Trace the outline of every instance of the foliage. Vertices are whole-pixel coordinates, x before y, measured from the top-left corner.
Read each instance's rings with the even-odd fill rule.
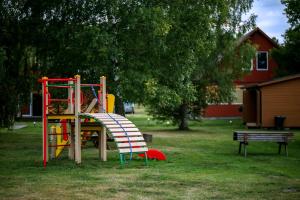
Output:
[[[288,22],[290,23],[290,27],[285,33],[284,37],[285,41],[283,45],[277,49],[273,50],[272,55],[278,64],[278,68],[277,73],[278,76],[283,76],[287,75],[300,73],[300,54],[298,48],[300,44],[300,5],[299,1],[295,0],[282,0],[282,3],[286,6],[285,11],[288,18]]]
[[[167,29],[158,38],[159,43],[155,44],[160,48],[153,64],[152,78],[148,79],[146,83],[146,100],[149,112],[157,118],[162,120],[171,119],[174,123],[179,125],[179,129],[188,129],[187,118],[189,113],[193,113],[197,112],[207,105],[208,101],[213,102],[219,102],[230,101],[232,98],[232,85],[234,80],[242,75],[242,69],[250,68],[249,60],[253,54],[253,50],[248,43],[238,47],[237,44],[237,36],[239,36],[253,24],[254,17],[253,16],[241,27],[241,15],[250,9],[252,1],[220,1],[216,2],[210,1],[200,2],[196,3],[192,1],[191,2],[171,1],[162,6],[162,11],[166,17],[163,23]],[[208,94],[207,87],[214,85],[218,87],[217,98],[213,99],[208,99]]]
[[[149,112],[161,119],[171,118],[176,123],[180,123],[182,128],[187,128],[186,120],[188,111],[192,111],[192,106],[199,110],[206,104],[206,87],[210,85],[218,85],[218,96],[217,101],[231,99],[231,81],[242,73],[240,69],[247,67],[240,63],[249,59],[244,45],[236,50],[236,37],[245,32],[253,23],[253,17],[241,25],[241,15],[250,9],[252,2],[247,0],[191,1],[149,1],[133,0],[129,1],[117,0],[91,0],[52,1],[32,0],[12,1],[4,0],[1,4],[1,42],[6,58],[2,68],[6,77],[1,90],[2,98],[0,102],[6,114],[2,119],[6,119],[10,116],[15,116],[20,101],[26,101],[29,91],[37,84],[36,80],[39,76],[60,77],[68,77],[80,73],[83,78],[83,82],[97,82],[100,75],[106,75],[108,79],[109,91],[117,96],[117,100],[122,106],[122,99],[143,103],[149,105]]]
[[[14,121],[14,118],[17,112],[17,108],[19,103],[27,100],[28,93],[30,90],[32,82],[32,75],[31,67],[34,61],[32,56],[35,51],[33,44],[34,36],[31,32],[37,24],[29,23],[29,14],[28,5],[23,1],[1,1],[0,8],[1,13],[0,14],[0,44],[2,51],[1,56],[1,76],[0,80],[1,82],[0,87],[1,95],[0,99],[1,109],[1,114],[0,118],[1,122],[1,126],[11,127]]]
[[[0,33],[0,45],[4,51],[6,58],[1,69],[1,75],[3,75],[3,79],[1,79],[1,95],[0,100],[1,106],[1,117],[2,125],[11,126],[18,111],[18,106],[28,101],[29,93],[37,83],[38,76],[44,75],[51,76],[66,76],[73,75],[80,72],[84,75],[84,71],[92,65],[99,65],[102,58],[100,52],[104,49],[99,47],[102,43],[107,42],[107,39],[101,35],[98,27],[89,27],[93,20],[96,16],[95,12],[100,4],[94,4],[94,1],[43,1],[23,0],[21,1],[1,1],[0,8],[1,12],[0,19],[1,28]],[[90,77],[94,76],[95,70],[89,69]],[[88,13],[92,8],[95,13]]]

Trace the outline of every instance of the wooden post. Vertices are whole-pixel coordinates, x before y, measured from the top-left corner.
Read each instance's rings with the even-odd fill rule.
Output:
[[[72,129],[71,125],[69,124],[68,130],[70,130],[69,141],[70,146],[69,147],[68,156],[70,160],[74,160],[74,153],[75,149],[74,141],[75,143],[74,136],[74,131]],[[73,95],[74,89],[73,87],[69,87],[68,90],[68,97],[69,101],[68,104],[68,108],[67,110],[69,114],[73,114],[74,112],[74,106]],[[71,85],[75,83],[72,81],[71,81],[67,81],[69,82],[67,83]]]
[[[57,140],[56,133],[56,128],[55,126],[51,126],[51,138],[50,136],[51,140],[50,138],[51,143],[51,147],[50,150],[51,148],[50,154],[50,158],[53,159],[56,157],[56,148],[55,146],[57,145],[57,141],[55,140]]]
[[[72,130],[69,136],[69,140],[70,144],[69,149],[68,156],[70,160],[74,160],[75,156],[74,158],[75,154],[74,156],[75,152],[75,139],[74,130]]]
[[[47,82],[48,78],[47,77],[43,77],[42,80],[42,89],[43,99],[42,97],[43,105],[43,146],[43,164],[45,168],[48,161],[48,125],[47,121],[48,107],[47,108],[48,100],[48,95]]]
[[[75,89],[75,162],[78,164],[82,163],[81,162],[81,135],[80,120],[79,115],[81,111],[80,104],[80,75],[76,75],[75,78],[76,78]]]
[[[100,135],[99,147],[100,155],[100,159],[103,161],[107,161],[107,147],[106,140],[107,142],[106,133],[106,129],[104,126],[102,129],[102,133]],[[105,113],[106,113],[106,78],[107,77],[103,76],[101,77],[100,78],[101,91],[100,108],[100,112]]]
[[[68,100],[69,98],[68,104],[68,108],[67,110],[69,114],[73,114],[74,113],[74,109],[73,94],[74,90],[73,87],[69,87],[68,90]],[[74,82],[72,81],[68,81],[69,86],[70,85],[73,85]]]

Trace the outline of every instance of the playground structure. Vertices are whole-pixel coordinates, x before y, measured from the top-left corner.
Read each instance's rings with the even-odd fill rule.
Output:
[[[114,96],[106,93],[106,77],[100,77],[100,84],[81,84],[80,77],[81,76],[77,75],[73,78],[53,78],[43,77],[41,80],[42,84],[43,104],[43,164],[45,168],[49,159],[49,147],[51,159],[58,157],[65,148],[69,148],[68,155],[69,159],[74,160],[79,165],[82,161],[81,155],[82,139],[85,132],[98,133],[98,138],[99,158],[103,161],[107,161],[107,131],[111,134],[117,146],[119,152],[121,165],[125,164],[125,158],[126,154],[130,155],[131,160],[133,153],[143,154],[145,158],[145,162],[147,165],[147,153],[148,149],[140,130],[130,121],[124,117],[113,113],[114,101]],[[84,96],[81,89],[87,87],[91,87],[94,97],[88,106],[84,104]],[[67,90],[67,98],[53,98],[50,94],[50,88]],[[58,104],[56,111],[52,104],[55,102],[65,102],[66,110]],[[82,106],[86,106],[85,112],[82,112]],[[98,87],[99,89],[96,94],[94,87]],[[60,123],[60,126],[49,125]]]

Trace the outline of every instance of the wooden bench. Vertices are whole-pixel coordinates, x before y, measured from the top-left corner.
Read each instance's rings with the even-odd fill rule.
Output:
[[[241,152],[242,145],[244,148],[244,155],[246,158],[247,154],[247,145],[248,145],[250,141],[254,141],[271,142],[277,142],[279,145],[278,153],[280,154],[282,145],[284,145],[286,156],[288,156],[288,147],[287,149],[288,144],[293,138],[293,134],[292,132],[274,131],[250,131],[246,130],[248,131],[234,131],[233,136],[233,140],[239,141],[240,142],[239,147],[239,155]]]

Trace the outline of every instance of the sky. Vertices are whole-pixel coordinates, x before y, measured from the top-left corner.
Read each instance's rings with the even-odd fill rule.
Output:
[[[285,5],[281,4],[280,0],[254,0],[253,6],[249,13],[253,13],[253,14],[257,15],[256,24],[259,28],[265,32],[269,37],[276,37],[279,41],[279,43],[283,43],[284,39],[283,36],[282,36],[289,27],[289,23],[288,25],[286,14],[285,16],[284,11]]]

